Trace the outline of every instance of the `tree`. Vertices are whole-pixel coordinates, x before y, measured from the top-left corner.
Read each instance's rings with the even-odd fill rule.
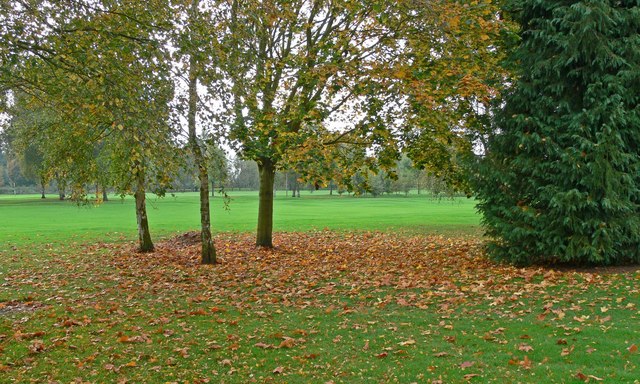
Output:
[[[499,1],[461,2],[442,1],[428,2],[419,2],[424,6],[415,8],[418,16],[407,28],[407,45],[401,61],[409,65],[394,67],[390,75],[398,80],[403,94],[407,95],[406,126],[403,137],[407,145],[405,152],[417,167],[444,179],[456,188],[468,190],[465,161],[472,153],[474,142],[484,138],[490,130],[487,111],[509,80],[509,71],[500,65],[515,26],[511,21],[501,16]]]
[[[86,184],[96,180],[95,148],[99,143],[111,161],[115,189],[122,194],[131,193],[135,196],[140,251],[153,251],[146,210],[145,193],[147,185],[157,185],[160,193],[168,182],[168,175],[174,163],[171,158],[174,133],[168,124],[168,105],[173,96],[166,46],[161,38],[162,26],[158,20],[166,20],[158,14],[169,9],[162,1],[134,3],[60,1],[52,3],[2,2],[0,34],[3,38],[0,59],[0,84],[3,90],[20,91],[30,96],[28,103],[34,109],[45,107],[55,111],[62,118],[46,132],[50,140],[43,140],[48,156],[64,166],[57,174],[70,182],[73,197],[84,197]]]
[[[212,61],[212,57],[204,48],[206,47],[205,40],[208,33],[207,26],[199,8],[201,3],[197,0],[192,0],[188,8],[184,10],[187,20],[182,32],[177,34],[174,42],[178,49],[178,60],[186,60],[187,72],[187,110],[188,144],[198,171],[200,199],[201,245],[201,264],[214,264],[216,260],[216,252],[211,232],[211,225],[209,195],[209,170],[206,149],[197,133],[197,121],[200,99],[198,93],[198,85],[205,68]],[[180,29],[181,25],[174,25],[174,29]],[[179,18],[173,21],[179,24]]]
[[[4,139],[14,152],[22,174],[27,178],[34,181],[40,185],[41,189],[41,198],[45,199],[45,188],[50,178],[50,166],[47,162],[46,154],[42,150],[42,144],[36,138],[35,132],[41,132],[48,129],[50,125],[54,123],[55,116],[44,108],[36,109],[30,109],[26,100],[26,95],[17,92],[14,96],[14,104],[7,110],[10,116],[9,125],[5,128]]]
[[[385,14],[395,17],[388,2],[376,1],[364,3],[355,1],[335,2],[320,0],[299,0],[293,1],[269,0],[261,3],[233,1],[222,18],[227,33],[219,39],[221,46],[219,50],[225,82],[230,85],[232,98],[226,104],[232,120],[229,138],[244,158],[257,161],[260,178],[258,222],[256,241],[257,246],[272,247],[273,211],[273,188],[276,169],[284,167],[289,160],[304,152],[304,147],[333,145],[345,141],[355,141],[381,152],[381,147],[395,146],[385,123],[389,123],[393,108],[377,99],[385,92],[384,79],[377,77],[380,68],[395,60],[393,53],[400,45],[395,30],[378,22],[378,17]],[[344,128],[339,132],[330,132],[326,126],[331,120]]]
[[[498,111],[497,126],[499,130],[490,142],[488,155],[480,163],[474,183],[477,190],[484,224],[492,241],[488,249],[494,257],[518,264],[559,262],[605,264],[640,260],[640,159],[637,152],[640,146],[640,53],[640,19],[636,1],[543,1],[513,1],[508,3],[521,27],[519,46],[510,58],[519,71],[519,78],[505,99],[505,107]]]

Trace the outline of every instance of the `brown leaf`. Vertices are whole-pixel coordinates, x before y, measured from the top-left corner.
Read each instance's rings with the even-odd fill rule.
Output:
[[[638,346],[635,344],[632,345],[627,349],[630,353],[634,353],[638,351]]]
[[[477,374],[466,374],[462,377],[466,380],[469,380],[475,377],[479,377],[481,375]]]
[[[45,335],[45,332],[41,331],[30,333],[23,333],[19,331],[18,331],[14,334],[14,338],[19,341],[22,340],[28,340]]]
[[[416,341],[412,339],[408,339],[408,340],[398,343],[401,346],[405,346],[412,345],[416,344]]]
[[[575,375],[576,378],[585,382],[588,382],[589,380],[588,376],[584,374],[581,372],[577,372]]]
[[[275,348],[275,346],[271,344],[267,344],[260,342],[255,344],[254,345],[254,346],[259,348],[266,349]]]
[[[599,322],[602,324],[604,324],[605,322],[609,322],[611,320],[611,316],[609,315],[607,316],[599,319]]]
[[[384,358],[388,356],[388,353],[387,352],[383,352],[381,353],[376,355],[376,357],[382,359],[380,358]]]
[[[519,362],[519,364],[522,368],[527,369],[531,369],[532,363],[532,361],[525,355],[523,360]]]
[[[563,348],[562,353],[561,351],[561,356],[567,356],[573,352],[574,348],[573,344],[571,347],[567,348]]]
[[[465,361],[459,365],[461,369],[464,369],[472,367],[474,364],[475,366],[475,362],[471,361]]]
[[[31,353],[38,353],[44,351],[45,347],[43,341],[38,339],[32,341],[28,348]]]
[[[527,344],[523,343],[522,343],[518,346],[518,350],[528,352],[533,351],[534,349],[533,347]]]
[[[284,368],[281,366],[279,366],[275,368],[272,372],[274,374],[282,374],[284,372]]]
[[[283,341],[279,344],[278,348],[292,348],[294,347],[296,343],[295,339],[289,337],[285,337]]]

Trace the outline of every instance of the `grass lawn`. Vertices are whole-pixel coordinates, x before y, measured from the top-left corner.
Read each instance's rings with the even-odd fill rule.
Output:
[[[423,198],[394,197],[375,199],[331,198],[315,194],[296,199],[279,196],[276,205],[276,233],[274,250],[257,249],[252,245],[256,206],[255,195],[237,194],[228,214],[217,203],[218,226],[231,232],[215,236],[220,263],[213,266],[199,266],[197,235],[169,236],[198,226],[196,195],[180,195],[159,200],[150,212],[153,229],[166,237],[152,254],[137,254],[129,240],[135,236],[132,201],[112,202],[99,207],[81,208],[53,201],[0,198],[0,212],[3,216],[0,244],[0,382],[15,383],[557,383],[639,383],[640,373],[640,272],[608,273],[564,272],[538,268],[517,268],[495,264],[484,257],[477,231],[478,220],[472,201],[438,202]],[[30,231],[29,221],[40,228],[38,235]]]
[[[302,231],[327,228],[338,230],[358,229],[363,230],[410,230],[416,232],[441,233],[478,233],[479,217],[475,210],[475,203],[472,199],[439,200],[420,195],[355,198],[348,196],[329,196],[324,190],[311,193],[304,191],[301,198],[286,197],[283,192],[278,192],[275,199],[274,231]],[[70,202],[60,201],[53,197],[43,200],[38,195],[22,196],[0,195],[0,243],[49,242],[74,240],[79,242],[131,240],[136,238],[136,225],[133,199],[115,197],[103,204],[78,206]],[[152,195],[148,199],[148,212],[152,236],[156,238],[197,229],[199,225],[199,201],[197,193],[177,193],[160,199]],[[215,197],[212,202],[212,221],[214,232],[240,232],[255,231],[258,207],[257,192],[229,192],[231,200],[226,209],[222,197]]]

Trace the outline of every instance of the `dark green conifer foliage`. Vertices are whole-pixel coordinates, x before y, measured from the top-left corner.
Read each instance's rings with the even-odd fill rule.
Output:
[[[492,239],[488,249],[494,257],[518,264],[569,262],[573,263],[606,264],[640,260],[640,0],[603,0],[581,1],[521,0],[511,1],[510,8],[522,27],[520,45],[511,58],[520,71],[519,79],[505,99],[505,105],[497,114],[497,132],[490,144],[488,154],[481,161],[474,181],[487,233]]]

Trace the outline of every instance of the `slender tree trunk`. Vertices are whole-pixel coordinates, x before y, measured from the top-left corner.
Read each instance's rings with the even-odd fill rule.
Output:
[[[273,219],[273,203],[274,197],[273,192],[273,188],[275,176],[275,166],[271,160],[263,157],[258,163],[259,174],[260,178],[259,193],[259,207],[256,245],[264,247],[273,247],[272,239]]]
[[[152,242],[150,233],[146,208],[146,201],[144,179],[144,172],[139,172],[137,176],[137,184],[135,193],[136,213],[139,242],[139,252],[154,252],[154,246]]]
[[[189,81],[188,90],[189,94],[188,105],[188,122],[189,142],[194,158],[196,164],[199,170],[200,192],[200,210],[201,232],[201,264],[212,264],[216,263],[216,253],[211,232],[211,227],[209,197],[209,183],[208,170],[206,164],[206,160],[203,154],[197,139],[196,128],[196,118],[198,98],[197,91],[198,76],[197,69],[197,61],[194,55],[191,55],[189,63]],[[198,0],[192,2],[192,12],[194,17],[198,6]]]
[[[41,199],[45,199],[46,198],[45,193],[45,183],[42,179],[41,182]]]
[[[214,197],[215,191],[215,187],[213,179],[211,182],[211,197]]]
[[[103,202],[107,202],[108,200],[108,194],[106,188],[103,187],[102,192],[102,198]]]
[[[66,182],[61,179],[58,179],[57,181],[59,197],[59,200],[65,200],[66,194],[65,196]]]
[[[200,203],[201,225],[201,238],[202,242],[201,259],[202,264],[212,264],[216,263],[216,252],[211,233],[210,215],[208,171],[205,165],[201,165],[199,168],[200,192]]]

